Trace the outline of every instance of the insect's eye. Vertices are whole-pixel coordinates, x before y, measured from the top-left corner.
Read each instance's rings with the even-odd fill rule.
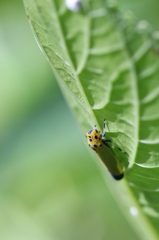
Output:
[[[91,134],[93,130],[89,130],[87,134]]]

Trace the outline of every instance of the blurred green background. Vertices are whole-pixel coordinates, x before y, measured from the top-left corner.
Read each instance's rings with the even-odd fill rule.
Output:
[[[140,239],[122,214],[117,204],[118,200],[113,198],[106,185],[101,170],[88,151],[83,141],[84,137],[80,130],[59,89],[49,65],[40,51],[34,39],[27,20],[22,2],[0,0],[0,7],[0,127],[0,240],[97,240]],[[130,9],[134,11],[140,19],[144,18],[150,21],[153,26],[158,29],[157,17],[159,4],[157,0],[141,1],[122,1],[118,1],[121,6],[122,10]]]

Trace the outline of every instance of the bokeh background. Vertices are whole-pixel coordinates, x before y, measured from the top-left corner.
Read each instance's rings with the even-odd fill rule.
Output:
[[[115,240],[119,239],[140,240],[135,231],[122,213],[117,203],[118,199],[113,198],[106,183],[100,168],[92,157],[83,141],[84,137],[73,115],[69,109],[62,95],[49,65],[36,44],[25,14],[23,3],[17,0],[0,0],[0,240],[103,240],[107,239]],[[159,29],[158,12],[159,4],[158,0],[141,1],[137,0],[132,1],[120,0],[121,10],[132,9],[140,19],[148,19],[155,29]]]

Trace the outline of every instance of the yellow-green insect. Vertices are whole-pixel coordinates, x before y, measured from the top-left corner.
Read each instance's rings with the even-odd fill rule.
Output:
[[[123,178],[124,177],[124,173],[122,168],[120,165],[119,161],[116,157],[108,143],[111,143],[111,141],[105,138],[105,133],[106,119],[104,119],[103,130],[101,134],[97,128],[95,124],[94,129],[91,130],[86,133],[86,137],[88,141],[88,145],[96,152],[99,157],[103,162],[106,166],[113,177],[114,179],[119,180]],[[119,147],[118,149],[121,151],[121,150]]]

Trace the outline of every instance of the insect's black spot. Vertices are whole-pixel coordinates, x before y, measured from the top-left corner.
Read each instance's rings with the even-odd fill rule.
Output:
[[[91,138],[91,136],[88,137]]]
[[[95,135],[95,139],[98,139],[97,135],[96,137]]]
[[[98,145],[94,144],[94,147],[97,148],[97,146]]]
[[[98,130],[94,130],[96,131],[97,134],[98,132]]]
[[[89,139],[90,142],[92,142],[92,139]]]
[[[98,139],[101,140],[101,138]]]

